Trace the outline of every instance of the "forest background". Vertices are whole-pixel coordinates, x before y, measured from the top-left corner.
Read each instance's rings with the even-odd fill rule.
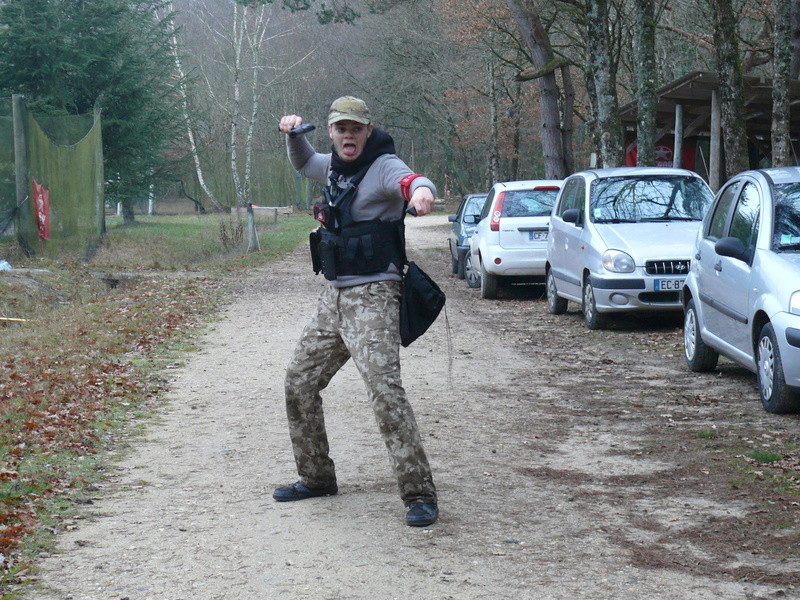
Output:
[[[276,124],[281,115],[293,112],[322,127],[308,137],[320,150],[328,147],[325,120],[330,100],[348,93],[366,98],[380,126],[389,130],[410,167],[433,177],[445,198],[487,189],[494,181],[563,176],[586,167],[623,165],[625,147],[618,107],[638,102],[639,164],[654,164],[654,92],[659,86],[698,69],[719,73],[727,176],[747,168],[742,74],[756,74],[775,82],[772,164],[790,163],[787,80],[798,75],[798,0],[478,0],[466,3],[455,0],[206,0],[4,0],[0,5],[0,92],[25,94],[33,110],[50,114],[87,113],[97,104],[103,111],[107,201],[121,203],[129,221],[148,198],[188,197],[202,210],[223,210],[232,206],[304,204],[315,191],[301,187],[290,170]]]
[[[744,166],[743,74],[757,75],[775,83],[772,164],[789,162],[787,81],[797,77],[798,0],[473,0],[326,0],[240,0],[0,0],[0,95],[25,94],[30,110],[38,115],[91,114],[96,106],[102,110],[106,201],[121,205],[128,221],[162,199],[193,198],[198,211],[225,211],[234,205],[304,205],[315,190],[303,188],[290,169],[276,124],[282,114],[297,113],[319,128],[308,137],[319,150],[328,146],[324,125],[331,100],[346,93],[366,98],[379,125],[394,134],[399,154],[416,170],[432,177],[445,198],[488,189],[492,181],[563,176],[590,165],[593,155],[599,167],[620,165],[624,148],[618,107],[638,103],[639,162],[652,165],[654,89],[697,69],[719,73],[727,175]],[[4,581],[22,580],[28,568],[17,544],[40,522],[55,534],[61,524],[41,517],[44,499],[91,484],[80,474],[118,413],[138,410],[156,397],[160,380],[144,375],[141,357],[182,331],[200,314],[212,314],[220,302],[217,279],[145,277],[120,284],[113,272],[200,270],[212,255],[215,269],[245,269],[308,238],[309,216],[282,219],[262,255],[232,256],[216,220],[195,218],[169,223],[138,219],[140,227],[112,227],[92,263],[26,272],[17,266],[52,266],[16,255],[0,295],[0,315],[25,324],[5,327],[0,346],[0,403],[4,403],[0,443],[0,598]],[[63,450],[70,458],[53,458]]]

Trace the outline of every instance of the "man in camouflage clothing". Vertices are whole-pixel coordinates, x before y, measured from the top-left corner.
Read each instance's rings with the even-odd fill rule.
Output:
[[[300,481],[274,490],[273,496],[276,501],[294,501],[338,493],[334,464],[330,457],[320,393],[351,356],[366,385],[375,415],[390,456],[402,499],[407,508],[406,523],[412,526],[428,526],[438,518],[436,490],[414,415],[401,382],[399,355],[399,303],[404,245],[401,222],[406,202],[420,217],[432,211],[436,190],[431,181],[412,172],[395,154],[390,134],[374,127],[366,103],[349,95],[332,102],[328,122],[328,133],[333,142],[331,154],[316,153],[303,135],[287,135],[287,148],[291,163],[298,172],[311,179],[329,184],[328,206],[322,206],[317,216],[328,236],[322,246],[339,248],[318,260],[328,282],[319,299],[316,312],[304,330],[286,373],[285,388],[290,435]],[[289,134],[303,123],[299,115],[286,115],[280,120],[279,131]],[[344,253],[357,247],[357,254]]]

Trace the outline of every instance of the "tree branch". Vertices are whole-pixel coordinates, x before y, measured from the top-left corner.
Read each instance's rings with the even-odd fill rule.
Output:
[[[572,62],[563,58],[557,57],[552,60],[540,70],[527,69],[516,75],[514,79],[521,82],[534,80],[550,74],[563,67],[573,64]]]

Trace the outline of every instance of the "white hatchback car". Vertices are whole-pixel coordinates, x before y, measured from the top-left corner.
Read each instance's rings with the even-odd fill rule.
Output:
[[[502,283],[529,283],[544,279],[550,214],[559,190],[563,182],[559,180],[528,180],[495,183],[489,192],[483,207],[478,224],[470,240],[470,248],[466,261],[466,277],[470,287],[477,287],[479,281],[482,298],[495,298]]]
[[[683,287],[683,301],[685,309],[684,345],[686,359],[690,369],[699,372],[713,370],[721,353],[757,374],[760,399],[765,410],[772,413],[800,412],[800,167],[787,167],[743,172],[730,179],[719,192],[697,238],[692,268]]]
[[[553,314],[564,314],[568,301],[581,302],[586,326],[591,330],[605,327],[609,314],[630,311],[661,311],[682,309],[679,294],[690,267],[694,242],[702,220],[713,199],[713,194],[703,179],[692,171],[670,168],[637,167],[592,170],[576,173],[565,180],[551,218],[546,267],[546,287],[548,310]]]

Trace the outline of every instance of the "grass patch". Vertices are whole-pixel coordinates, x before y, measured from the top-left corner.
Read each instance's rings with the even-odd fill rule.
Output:
[[[188,270],[198,268],[234,268],[244,263],[251,266],[264,263],[296,246],[299,232],[309,232],[314,226],[315,221],[305,214],[282,217],[276,222],[263,218],[257,218],[255,223],[262,252],[246,253],[246,221],[235,216],[218,214],[205,215],[151,216],[139,217],[134,224],[124,225],[119,218],[108,219],[106,238],[91,263],[99,267],[166,270]]]
[[[227,217],[208,215],[200,217],[152,217],[132,226],[111,226],[99,254],[89,264],[37,258],[15,260],[13,271],[0,273],[0,315],[27,320],[0,325],[0,546],[0,598],[13,598],[13,589],[24,583],[37,553],[48,547],[71,513],[102,476],[111,451],[118,449],[126,430],[136,430],[137,419],[157,408],[163,386],[161,367],[195,348],[194,340],[201,326],[214,318],[227,297],[229,276],[281,257],[305,241],[315,222],[306,215],[286,217],[259,230],[262,252],[246,254],[240,248],[228,249],[220,239],[220,223]],[[146,270],[161,272],[134,278],[113,289],[103,282],[97,271]],[[186,268],[194,271],[189,278],[175,273]]]
[[[719,434],[716,430],[704,430],[697,432],[696,437],[699,439],[713,439],[717,438]]]
[[[771,463],[779,461],[782,459],[782,456],[773,452],[769,451],[753,451],[747,453],[746,456],[760,463]]]

